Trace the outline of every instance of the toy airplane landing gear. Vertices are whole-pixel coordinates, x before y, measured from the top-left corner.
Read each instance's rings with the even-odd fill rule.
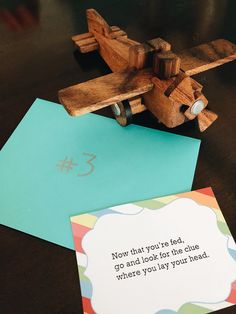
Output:
[[[142,112],[146,110],[146,107],[142,104],[141,99],[142,98],[137,96],[130,99],[119,102],[112,105],[111,106],[112,111],[118,123],[122,126],[126,126],[132,123],[132,119],[133,115]]]
[[[200,131],[206,130],[218,117],[215,113],[206,109],[208,102],[202,92],[202,86],[190,76],[199,73],[236,59],[236,45],[226,40],[220,39],[180,52],[178,56],[171,51],[171,45],[159,37],[141,44],[128,38],[126,33],[117,26],[109,26],[105,20],[93,9],[87,10],[88,33],[71,37],[81,53],[86,53],[91,51],[98,50],[100,54],[114,73],[63,89],[59,91],[59,99],[69,114],[76,116],[91,112],[110,105],[117,121],[120,125],[125,126],[131,123],[133,115],[149,109],[157,119],[169,128],[177,127],[187,121],[197,118]]]

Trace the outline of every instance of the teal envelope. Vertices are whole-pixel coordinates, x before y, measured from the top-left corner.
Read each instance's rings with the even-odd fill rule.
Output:
[[[0,223],[13,228],[69,248],[74,248],[70,224],[70,216],[119,204],[187,191],[191,189],[199,149],[200,141],[195,139],[176,135],[134,125],[124,128],[120,127],[114,120],[94,114],[89,114],[76,118],[70,117],[60,105],[37,99],[1,151],[0,156]]]

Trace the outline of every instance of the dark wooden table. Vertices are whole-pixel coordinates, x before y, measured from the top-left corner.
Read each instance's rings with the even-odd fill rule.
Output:
[[[0,148],[4,145],[36,97],[57,101],[57,91],[64,87],[109,73],[109,69],[96,52],[85,55],[80,55],[74,51],[70,38],[74,34],[86,32],[85,9],[93,7],[103,15],[111,25],[118,25],[128,33],[131,38],[141,42],[160,36],[170,42],[175,51],[219,38],[226,38],[236,43],[236,1],[225,0],[213,1],[209,0],[183,1],[132,0],[68,1],[59,0],[45,1],[47,0],[16,1],[0,1]],[[0,314],[38,314],[65,314],[82,313],[80,298],[80,293],[76,261],[74,252],[1,225],[0,230]],[[236,238],[236,209],[235,205],[236,173],[236,62],[232,62],[194,77],[204,85],[204,92],[210,103],[210,107],[219,114],[219,119],[206,133],[200,134],[194,121],[174,129],[170,130],[161,125],[146,111],[135,118],[135,123],[184,135],[200,138],[202,142],[193,188],[196,189],[212,185],[224,215],[233,234]],[[235,307],[219,311],[221,313],[236,313]],[[111,117],[110,108],[97,112]]]

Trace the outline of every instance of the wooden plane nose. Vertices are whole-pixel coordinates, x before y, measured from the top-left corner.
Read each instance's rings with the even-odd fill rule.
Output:
[[[210,110],[206,109],[208,102],[206,98],[201,92],[196,92],[198,93],[195,93],[196,100],[189,107],[184,113],[185,117],[189,120],[192,120],[196,118],[198,123],[199,129],[202,133],[203,132],[218,118],[217,114]]]
[[[199,129],[202,133],[203,132],[218,118],[218,115],[212,111],[207,109],[203,109],[198,115],[197,118]]]
[[[202,99],[198,99],[198,100],[194,102],[190,110],[191,114],[196,115],[197,115],[204,109],[205,105]]]
[[[193,93],[193,97],[194,97],[191,102],[192,103],[185,104],[189,106],[189,107],[184,113],[185,117],[189,120],[192,120],[204,110],[208,104],[208,100],[207,99],[202,92],[198,90]]]

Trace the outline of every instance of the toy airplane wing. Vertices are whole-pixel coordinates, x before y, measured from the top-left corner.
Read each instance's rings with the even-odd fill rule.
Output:
[[[143,69],[145,70],[116,72],[66,88],[59,91],[59,99],[70,115],[75,116],[83,114],[103,108],[110,105],[121,101],[147,92],[152,89],[153,85],[150,79],[153,77],[153,73],[151,69]]]
[[[217,39],[219,40],[212,41],[208,43],[197,46],[183,51],[177,54],[181,60],[181,68],[186,74],[191,76],[218,66],[236,59],[236,45],[227,40],[223,39]]]

